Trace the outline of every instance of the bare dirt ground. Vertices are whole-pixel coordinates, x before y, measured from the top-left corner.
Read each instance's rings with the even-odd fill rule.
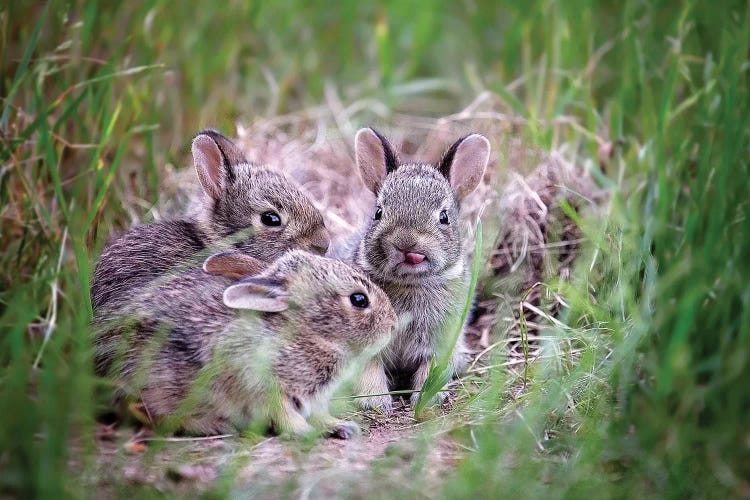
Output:
[[[363,435],[350,440],[321,439],[309,444],[286,440],[273,436],[263,437],[256,441],[235,436],[204,438],[159,438],[146,430],[129,427],[118,429],[100,425],[95,489],[100,493],[116,495],[123,481],[129,486],[153,488],[158,491],[173,493],[194,493],[217,487],[223,474],[232,477],[232,491],[270,497],[291,495],[303,498],[324,498],[349,492],[360,494],[388,480],[388,484],[409,483],[413,472],[418,469],[421,483],[436,486],[441,476],[451,470],[462,457],[464,452],[456,441],[433,425],[415,421],[409,407],[397,403],[395,414],[388,418],[371,412],[359,414]],[[447,429],[456,424],[451,422]]]

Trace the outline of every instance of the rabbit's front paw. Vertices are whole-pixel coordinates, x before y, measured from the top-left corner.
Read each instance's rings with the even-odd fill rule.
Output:
[[[372,409],[378,411],[387,417],[393,414],[393,403],[390,395],[382,395],[380,396],[376,396],[364,398],[360,401],[360,405],[365,409]]]
[[[442,405],[445,401],[448,395],[448,391],[440,391],[433,397],[429,403],[433,403],[438,405]],[[422,392],[414,392],[410,397],[410,404],[413,409],[418,402]]]
[[[330,431],[331,436],[336,438],[343,439],[351,439],[355,437],[360,435],[360,429],[358,424],[352,421],[338,420],[333,426]]]

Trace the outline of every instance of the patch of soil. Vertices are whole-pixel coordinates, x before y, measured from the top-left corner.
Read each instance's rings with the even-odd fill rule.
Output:
[[[392,484],[414,480],[408,476],[418,469],[420,481],[426,487],[436,484],[439,477],[451,469],[462,457],[461,448],[447,435],[421,431],[425,424],[414,421],[412,410],[402,401],[396,403],[394,414],[388,418],[373,412],[360,413],[363,435],[349,440],[330,438],[320,439],[311,444],[269,436],[253,444],[236,436],[212,438],[159,438],[144,430],[118,429],[100,424],[94,490],[107,495],[146,488],[172,493],[205,491],[216,487],[222,475],[230,475],[232,491],[274,496],[284,492],[311,498],[325,498],[345,491],[356,484],[357,491],[378,487],[378,481],[387,480]]]

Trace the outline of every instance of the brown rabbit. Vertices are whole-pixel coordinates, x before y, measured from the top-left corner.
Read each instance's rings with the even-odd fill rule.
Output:
[[[234,248],[264,261],[270,261],[293,247],[323,254],[328,250],[329,238],[322,215],[307,197],[284,175],[265,167],[248,163],[239,148],[223,135],[211,130],[203,130],[192,141],[192,153],[198,178],[207,198],[198,217],[172,220],[137,226],[110,241],[100,256],[92,279],[91,296],[95,313],[101,309],[115,307],[130,297],[133,292],[158,277],[181,268],[197,268],[213,247]]]
[[[363,394],[382,394],[396,388],[421,390],[429,372],[431,360],[445,337],[448,320],[458,317],[466,299],[468,284],[459,218],[460,201],[477,187],[482,178],[489,159],[490,145],[484,136],[473,134],[460,139],[449,148],[437,165],[415,163],[401,164],[389,142],[374,129],[366,128],[358,131],[355,142],[356,160],[364,184],[377,196],[373,216],[354,252],[353,262],[367,273],[388,295],[396,312],[402,319],[389,344],[378,359],[370,364],[363,375],[360,389]],[[452,355],[453,373],[459,372],[466,366],[467,354],[462,335]],[[375,407],[387,414],[393,409],[390,395],[360,399],[364,407]],[[416,403],[420,393],[414,392],[411,397],[412,406]]]
[[[100,359],[114,357],[111,374],[126,397],[140,399],[152,419],[169,421],[174,427],[195,434],[229,433],[244,429],[254,421],[270,423],[279,433],[306,434],[316,427],[346,439],[359,431],[356,424],[333,418],[328,412],[328,397],[345,364],[356,356],[370,357],[387,343],[397,318],[386,295],[363,274],[341,262],[296,250],[285,254],[257,275],[237,281],[222,274],[232,275],[242,269],[254,269],[258,261],[231,262],[237,254],[223,254],[210,258],[205,268],[222,275],[211,275],[201,270],[186,271],[147,290],[117,311],[117,315],[98,319],[99,332],[94,343]]]

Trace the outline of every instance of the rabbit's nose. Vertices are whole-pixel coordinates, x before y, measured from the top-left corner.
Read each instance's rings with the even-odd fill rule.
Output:
[[[327,241],[323,242],[313,242],[312,245],[312,251],[320,255],[325,255],[329,247],[329,243],[330,242]]]
[[[330,244],[330,240],[327,231],[322,230],[310,241],[311,251],[320,255],[325,255],[328,250]]]

